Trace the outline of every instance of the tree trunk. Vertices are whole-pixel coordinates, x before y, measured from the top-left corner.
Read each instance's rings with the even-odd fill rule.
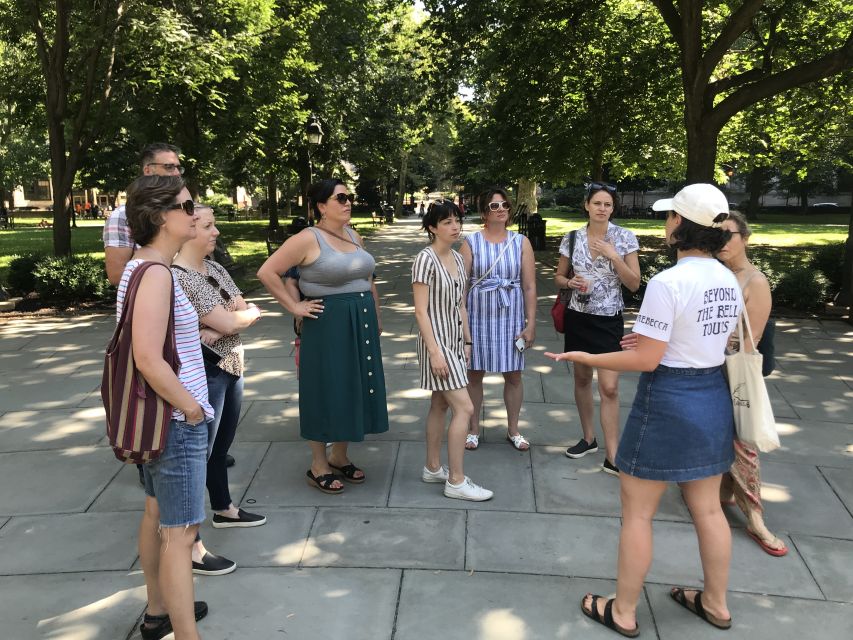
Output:
[[[274,172],[270,171],[267,175],[267,185],[266,189],[267,193],[267,207],[269,219],[269,229],[277,229],[279,226],[278,209],[277,194],[277,178]]]
[[[703,113],[691,113],[691,107],[687,106],[687,165],[686,180],[688,184],[697,183],[715,183],[716,160],[719,131],[713,129],[704,120]]]
[[[51,181],[53,193],[53,225],[52,232],[54,256],[66,256],[71,254],[71,248],[70,212],[73,208],[71,192],[71,185],[66,183],[65,177],[67,173],[67,159],[65,151],[64,126],[60,118],[49,117],[48,127],[51,163]],[[50,102],[50,87],[48,87],[48,101]]]
[[[518,182],[518,187],[516,209],[518,209],[523,205],[527,205],[527,214],[529,215],[538,212],[538,201],[536,196],[537,188],[537,182],[526,178],[521,178]]]
[[[798,196],[802,214],[808,213],[809,187],[806,183],[802,182],[798,186]]]
[[[746,214],[749,220],[753,221],[757,221],[759,216],[760,200],[764,187],[764,179],[765,169],[762,167],[755,167],[750,171],[749,184],[749,199]]]
[[[842,277],[842,282],[841,289],[834,299],[834,303],[839,306],[849,307],[853,307],[853,195],[851,198],[850,213],[848,227],[848,236],[846,242],[846,247]]]
[[[283,196],[284,207],[283,210],[284,217],[287,219],[291,218],[292,214],[291,202],[292,194],[292,182],[290,169],[286,170],[286,176],[284,181]]]
[[[400,219],[402,215],[402,209],[404,197],[406,180],[407,174],[408,152],[402,150],[401,154],[401,158],[398,183],[398,191],[395,206],[395,218]]]

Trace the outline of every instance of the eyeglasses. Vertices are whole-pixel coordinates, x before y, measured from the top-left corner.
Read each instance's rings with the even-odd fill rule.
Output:
[[[607,183],[595,182],[591,182],[587,187],[587,195],[597,191],[604,190],[612,194],[617,192],[617,186]]]
[[[174,203],[168,210],[181,210],[187,215],[192,217],[195,213],[195,202],[191,200],[187,200],[179,203]]]
[[[162,166],[167,173],[171,173],[177,171],[179,175],[183,175],[185,172],[185,167],[179,164],[169,163],[164,163],[150,162],[145,166]]]
[[[491,202],[487,205],[490,211],[497,211],[503,209],[508,211],[511,207],[510,203],[506,201],[502,201],[498,202]]]
[[[339,193],[330,197],[329,200],[336,200],[339,204],[343,205],[347,202],[353,203],[355,195],[351,194]]]
[[[220,295],[223,299],[226,302],[230,301],[231,297],[229,293],[224,289],[219,281],[211,275],[208,275],[207,278],[208,283],[211,284],[214,288],[218,288]]]

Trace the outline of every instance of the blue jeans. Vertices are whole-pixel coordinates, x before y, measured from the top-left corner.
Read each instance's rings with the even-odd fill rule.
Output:
[[[146,495],[156,498],[160,514],[160,527],[180,527],[198,524],[205,519],[204,491],[206,454],[208,443],[208,428],[204,423],[193,425],[173,419],[170,423],[165,449],[158,459],[143,466]]]
[[[214,511],[223,511],[229,508],[232,501],[229,490],[226,456],[234,439],[242,405],[244,379],[233,375],[216,366],[206,365],[206,370],[209,400],[214,410],[214,420],[209,423],[210,435],[210,443],[206,484],[210,499],[211,506]]]

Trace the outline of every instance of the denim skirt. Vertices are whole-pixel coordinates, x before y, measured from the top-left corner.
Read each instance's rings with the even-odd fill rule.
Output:
[[[729,469],[734,459],[734,427],[731,397],[721,367],[703,369],[675,368],[660,365],[654,371],[641,374],[633,404],[622,434],[615,462],[621,472],[643,479],[678,482],[696,480],[721,474]]]

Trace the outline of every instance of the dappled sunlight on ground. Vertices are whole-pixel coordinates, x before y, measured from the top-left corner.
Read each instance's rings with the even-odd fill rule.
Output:
[[[80,608],[54,617],[38,620],[37,627],[45,638],[60,638],[64,640],[104,640],[104,630],[101,625],[106,611],[120,607],[130,600],[136,601],[140,609],[145,605],[144,592],[144,586],[132,589],[124,589]]]
[[[494,609],[480,616],[478,622],[479,632],[477,636],[479,640],[528,640],[529,635],[527,626],[523,619],[516,615],[512,609]]]
[[[790,492],[786,486],[764,482],[761,487],[761,497],[763,502],[783,503],[790,502],[792,499]]]

